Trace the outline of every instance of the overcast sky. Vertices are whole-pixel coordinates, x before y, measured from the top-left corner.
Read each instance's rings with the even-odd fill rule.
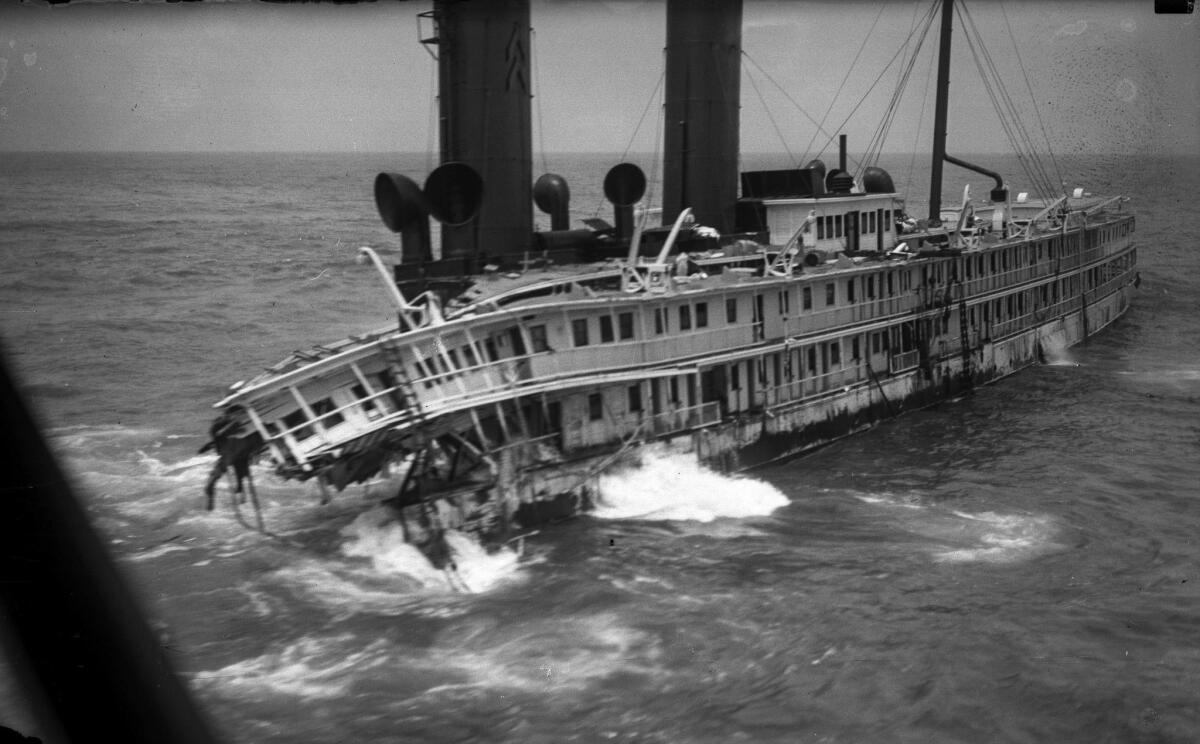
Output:
[[[17,4],[0,0],[0,150],[165,150],[424,151],[436,147],[432,127],[434,61],[419,43],[417,16],[431,1],[282,5],[253,2],[160,3],[86,2],[52,7],[38,0]],[[1200,26],[1192,16],[1155,16],[1152,0],[1085,2],[1078,0],[976,0],[967,6],[1031,131],[1041,138],[1029,87],[1056,152],[1200,152]],[[899,78],[899,67],[885,68],[930,2],[761,2],[745,0],[743,33],[742,136],[744,150],[812,152],[828,140],[806,116],[826,120],[825,131],[835,133],[877,77],[879,85],[843,128],[856,151],[870,139]],[[662,72],[664,2],[533,1],[534,151],[651,151],[655,147],[658,99],[652,95]],[[949,148],[960,153],[1008,150],[964,36],[955,37]],[[927,55],[918,61],[885,148],[896,153],[926,149],[933,101],[922,97],[933,68]],[[649,101],[654,104],[635,137],[635,127]],[[1007,32],[1010,26],[1019,48],[1019,61]],[[850,70],[841,96],[834,95]]]

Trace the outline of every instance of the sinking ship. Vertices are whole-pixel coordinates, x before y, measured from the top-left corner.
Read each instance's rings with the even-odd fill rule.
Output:
[[[252,461],[265,459],[281,478],[320,482],[323,491],[339,490],[395,467],[404,480],[389,500],[409,542],[434,553],[447,530],[461,530],[495,544],[540,524],[584,512],[593,504],[598,477],[654,442],[720,471],[738,471],[804,452],[911,410],[943,401],[1037,363],[1047,349],[1068,347],[1103,329],[1126,312],[1137,280],[1133,217],[1123,196],[1012,192],[1001,175],[945,152],[953,2],[938,0],[929,6],[922,28],[940,42],[928,212],[911,215],[886,170],[866,164],[850,172],[843,135],[837,164],[737,172],[742,4],[720,0],[667,2],[661,209],[650,223],[644,170],[632,163],[615,163],[602,183],[614,218],[571,229],[568,184],[554,173],[532,179],[528,0],[445,1],[421,16],[439,67],[441,164],[419,184],[402,174],[380,173],[373,188],[382,221],[400,236],[400,262],[391,266],[369,247],[361,253],[380,272],[398,319],[393,326],[298,352],[227,392],[210,432],[219,460],[213,480],[230,467],[242,482]],[[943,167],[946,162],[995,179],[987,199],[942,205]],[[550,216],[550,230],[534,232],[531,201]],[[440,222],[440,246],[431,244],[431,218]]]

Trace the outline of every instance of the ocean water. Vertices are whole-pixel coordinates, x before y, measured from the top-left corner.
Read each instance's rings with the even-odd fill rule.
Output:
[[[732,478],[705,472],[666,452],[646,452],[642,468],[606,477],[601,510],[531,536],[517,553],[487,554],[459,540],[460,581],[434,570],[381,521],[377,503],[395,484],[386,479],[349,489],[324,506],[314,487],[256,474],[269,536],[253,531],[249,506],[204,511],[201,488],[211,460],[198,454],[215,402],[227,386],[298,348],[389,324],[390,310],[373,270],[355,262],[357,246],[397,247],[374,213],[370,183],[378,170],[426,173],[424,155],[3,155],[0,164],[0,338],[53,445],[197,701],[226,742],[410,741],[415,742],[1185,742],[1200,739],[1200,343],[1199,158],[1079,157],[1059,161],[1072,184],[1133,196],[1142,283],[1129,314],[1089,342],[962,399],[904,416],[800,458]],[[599,184],[616,155],[572,155],[547,158],[572,184],[574,218],[609,215]],[[38,735],[23,691],[0,653],[0,724]],[[923,199],[924,167],[898,155],[885,163],[914,202]],[[953,204],[962,172],[949,170],[946,201]],[[979,160],[1017,178],[1014,163]]]

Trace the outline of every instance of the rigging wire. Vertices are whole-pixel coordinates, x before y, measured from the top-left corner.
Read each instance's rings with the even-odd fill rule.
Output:
[[[959,11],[968,44],[978,68],[986,90],[997,112],[998,118],[1010,142],[1027,177],[1035,188],[1046,196],[1057,192],[1036,151],[1032,139],[1022,123],[1016,107],[1004,86],[1002,77],[985,47],[982,38],[969,13],[964,9]]]
[[[886,4],[880,2],[880,7],[870,28],[863,37],[862,41],[851,64],[847,69],[845,74],[827,108],[817,128],[805,149],[805,157],[810,152],[813,143],[831,112],[854,68],[859,60],[864,49],[882,14]]]
[[[535,101],[539,147],[543,167],[541,172],[546,173],[550,172],[547,159],[541,100],[543,90],[540,78],[540,66],[538,58],[538,48],[536,34],[536,30],[530,28],[530,63],[533,68],[533,81],[535,86],[536,94],[532,96]]]
[[[1001,0],[1000,7],[1003,14],[1010,39],[1013,44],[1013,49],[1022,73],[1034,112],[1046,143],[1047,150],[1059,184],[1064,183],[1061,170],[1055,156],[1043,121],[1025,67],[1021,58],[1003,1]]]
[[[932,25],[932,15],[930,15],[913,51],[906,63],[901,66],[901,75],[884,116],[868,144],[864,157],[864,163],[860,165],[859,174],[867,163],[874,162],[882,151],[883,145],[898,113],[903,94],[907,86],[925,40]],[[909,47],[907,39],[903,48]]]
[[[841,131],[862,105],[882,79],[886,73],[901,55],[904,50],[904,46],[901,46],[884,67],[871,85],[836,129],[837,131]],[[819,151],[823,153],[833,140],[832,134]],[[930,14],[932,15],[933,9],[937,6],[931,6]]]
[[[435,146],[437,120],[439,108],[438,101],[438,60],[434,56],[430,69],[430,81],[429,92],[430,100],[427,109],[429,113],[428,120],[427,141],[425,150],[426,158],[426,173],[431,172],[433,168],[433,153]]]
[[[746,73],[746,78],[749,82],[757,95],[767,117],[775,131],[784,149],[792,163],[795,167],[799,168],[799,162],[791,151],[781,130],[754,79],[749,70],[747,68]]]
[[[828,134],[814,118],[806,111],[799,104],[778,81],[777,81],[743,49],[741,54],[770,82],[778,89],[791,104],[821,132]]]
[[[634,140],[636,139],[646,115],[663,85],[665,77],[665,65],[656,84],[649,96],[633,132],[621,156],[621,161],[623,162],[632,148]]]
[[[1019,111],[1004,85],[1002,78],[991,56],[983,42],[982,37],[970,16],[968,11],[964,7],[964,12],[972,30],[975,34],[981,49],[983,57],[997,82],[1002,101],[1013,123],[1013,129],[1019,136],[1026,149],[1031,167],[1038,179],[1035,184],[1044,196],[1049,196],[1058,192],[1045,167],[1043,160],[1039,157],[1032,137],[1026,129]]]
[[[918,145],[921,140],[921,135],[931,79],[934,67],[935,55],[931,53],[928,58],[927,71],[918,121],[914,137],[914,144],[911,154],[904,194],[907,200],[912,184]]]

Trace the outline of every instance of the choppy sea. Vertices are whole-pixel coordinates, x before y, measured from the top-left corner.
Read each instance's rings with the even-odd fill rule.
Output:
[[[228,386],[297,349],[389,324],[391,311],[374,272],[354,260],[357,246],[397,247],[375,214],[370,185],[380,169],[424,175],[427,157],[383,154],[6,154],[0,158],[0,334],[7,355],[82,499],[202,709],[228,742],[1191,742],[1200,738],[1200,222],[1193,205],[1200,186],[1200,158],[1077,157],[1059,160],[1072,185],[1129,194],[1137,214],[1141,285],[1129,314],[1082,346],[963,398],[896,419],[803,457],[735,477],[707,473],[667,453],[651,453],[640,470],[611,474],[598,513],[547,529],[526,541],[523,555],[487,555],[462,542],[459,563],[470,593],[458,591],[372,517],[391,482],[352,487],[323,507],[315,488],[256,473],[270,537],[247,529],[223,493],[219,510],[204,512],[201,488],[211,460],[199,454],[215,402]],[[610,216],[599,186],[615,155],[569,155],[548,160],[572,184],[574,217]],[[37,736],[24,692],[0,650],[0,724]],[[919,200],[925,176],[905,155],[889,165],[898,185]]]

